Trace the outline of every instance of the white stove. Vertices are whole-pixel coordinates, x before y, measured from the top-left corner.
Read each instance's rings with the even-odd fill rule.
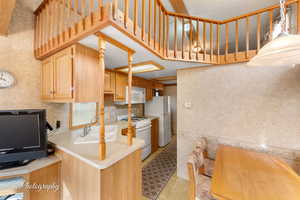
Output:
[[[136,129],[136,137],[145,141],[145,145],[142,152],[142,160],[144,160],[151,152],[151,120],[146,118],[132,116],[132,122]],[[117,117],[117,119],[120,121],[128,121],[128,116],[126,115],[122,115]]]

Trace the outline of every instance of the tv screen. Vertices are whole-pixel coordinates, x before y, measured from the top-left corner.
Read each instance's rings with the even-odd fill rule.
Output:
[[[39,118],[38,114],[29,114],[27,115],[0,115],[1,138],[5,138],[0,143],[0,151],[17,150],[33,148],[37,148],[40,147],[40,129]]]
[[[30,160],[47,156],[47,143],[46,120],[46,110],[11,110],[9,111],[0,111],[0,163],[6,162],[10,162],[26,160]]]

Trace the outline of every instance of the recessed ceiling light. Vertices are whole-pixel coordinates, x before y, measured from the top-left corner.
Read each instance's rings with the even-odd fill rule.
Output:
[[[148,62],[143,62],[135,64],[132,65],[132,72],[133,74],[142,73],[157,71],[165,69],[165,68],[157,63],[156,63],[152,61],[146,61]],[[121,72],[128,73],[128,66],[124,66],[122,67],[116,68],[113,70]]]

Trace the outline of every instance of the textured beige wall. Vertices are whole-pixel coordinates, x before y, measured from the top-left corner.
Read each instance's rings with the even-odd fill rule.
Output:
[[[239,64],[199,69],[195,69],[178,71],[178,128],[177,132],[178,142],[178,175],[185,178],[187,177],[186,168],[186,162],[188,154],[192,151],[196,140],[201,136],[206,136],[209,140],[209,152],[211,156],[214,156],[218,143],[223,143],[272,153],[281,157],[288,161],[297,171],[300,155],[300,67],[247,67],[246,64]]]
[[[166,96],[170,96],[171,98],[171,118],[172,130],[172,134],[175,135],[177,134],[177,86],[166,86],[164,89],[164,95]]]
[[[68,123],[68,106],[65,104],[45,104],[40,101],[40,83],[41,63],[33,57],[33,40],[34,32],[33,27],[34,17],[33,12],[42,0],[17,0],[16,6],[9,29],[8,37],[0,37],[0,70],[6,70],[14,74],[18,83],[14,87],[7,89],[0,89],[0,110],[5,109],[41,108],[46,108],[48,112],[48,119],[54,126],[55,120],[62,120],[62,128],[66,128]]]

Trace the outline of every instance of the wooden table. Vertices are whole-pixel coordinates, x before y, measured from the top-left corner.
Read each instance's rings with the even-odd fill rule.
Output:
[[[269,155],[233,147],[222,145],[220,145],[217,153],[211,187],[211,194],[216,198],[220,200],[300,200],[300,177],[285,163],[279,159]]]

